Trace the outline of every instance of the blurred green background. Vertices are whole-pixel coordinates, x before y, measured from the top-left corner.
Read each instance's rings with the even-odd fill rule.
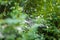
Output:
[[[0,0],[0,40],[60,40],[60,0]]]

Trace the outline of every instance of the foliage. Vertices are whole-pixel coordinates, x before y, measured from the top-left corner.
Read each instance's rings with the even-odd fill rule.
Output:
[[[60,31],[59,33],[60,29],[60,11],[59,13],[60,9],[60,0],[0,0],[0,40],[60,40]]]

